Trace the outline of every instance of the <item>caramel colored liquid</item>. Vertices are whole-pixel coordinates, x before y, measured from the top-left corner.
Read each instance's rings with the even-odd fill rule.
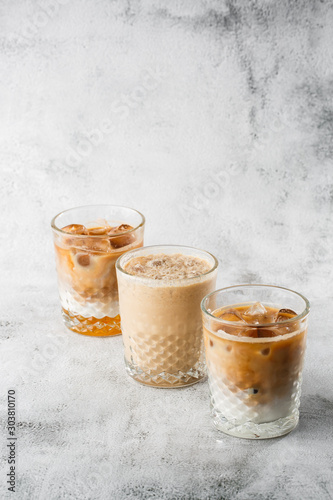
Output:
[[[113,318],[106,316],[102,318],[98,318],[92,317],[86,318],[82,316],[78,315],[73,315],[67,310],[63,309],[64,316],[70,319],[71,323],[70,329],[75,332],[80,334],[98,337],[112,336],[121,335],[120,319],[120,315],[119,314]],[[83,331],[83,326],[85,327],[85,331]],[[77,322],[78,326],[74,326]]]
[[[249,306],[239,306],[232,309],[241,313],[245,321],[234,323],[239,319],[231,313],[226,314],[226,309],[221,309],[214,311],[213,315],[230,322],[230,326],[213,321],[210,330],[204,327],[204,333],[207,364],[212,377],[217,380],[221,380],[231,392],[249,391],[244,402],[247,406],[254,406],[266,404],[278,397],[287,397],[292,394],[294,385],[299,381],[302,369],[306,337],[306,328],[302,327],[300,321],[281,323],[266,328],[265,324],[273,323],[272,318],[278,313],[279,309],[266,306],[267,317],[251,315],[248,319],[244,313]],[[289,320],[295,315],[285,313],[285,319]],[[256,324],[259,320],[258,327],[249,325]],[[259,324],[264,326],[259,328]]]
[[[249,312],[252,308],[247,305],[243,305],[232,308],[222,308],[214,311],[213,315],[226,321],[230,322],[230,326],[223,326],[222,330],[226,333],[237,336],[256,338],[269,338],[287,334],[297,330],[300,327],[298,321],[290,322],[288,321],[297,315],[288,309],[280,310],[285,312],[279,313],[279,309],[267,306],[260,312],[250,314]],[[278,317],[278,322],[273,326],[264,326],[270,324],[275,323]],[[289,323],[284,323],[286,320]]]

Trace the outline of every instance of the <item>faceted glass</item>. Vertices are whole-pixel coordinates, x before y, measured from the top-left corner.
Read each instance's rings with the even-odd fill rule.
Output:
[[[200,303],[205,294],[213,290],[215,286],[218,264],[216,258],[207,252],[189,247],[168,245],[147,247],[129,252],[118,259],[116,267],[118,280],[121,321],[125,351],[125,363],[128,374],[141,383],[157,387],[171,388],[194,384],[206,375],[203,351],[203,342]],[[178,254],[196,257],[207,262],[209,271],[198,276],[184,279],[156,279],[128,274],[125,269],[127,263],[135,257],[157,255],[173,255]]]
[[[142,214],[130,208],[107,205],[97,205],[76,208],[64,211],[56,216],[51,223],[54,240],[60,299],[63,319],[67,327],[73,331],[82,334],[102,337],[121,334],[118,297],[118,290],[115,265],[117,258],[126,251],[143,246],[144,226],[145,220]]]
[[[203,299],[201,306],[203,319],[206,359],[211,399],[211,408],[213,421],[217,429],[234,436],[253,439],[276,437],[287,433],[294,429],[298,422],[304,354],[305,350],[309,307],[308,300],[296,292],[284,288],[265,285],[243,285],[230,287],[213,292]]]

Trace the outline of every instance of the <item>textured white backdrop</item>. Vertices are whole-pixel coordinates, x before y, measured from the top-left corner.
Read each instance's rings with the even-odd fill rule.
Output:
[[[241,1],[21,0],[0,2],[0,150],[2,179],[0,189],[2,219],[1,244],[1,423],[5,429],[5,393],[11,386],[18,390],[20,430],[18,478],[19,499],[98,498],[305,498],[331,499],[333,495],[328,437],[332,437],[332,344],[330,326],[332,318],[333,110],[333,6],[331,1]],[[291,287],[304,293],[313,305],[300,429],[284,439],[261,444],[221,437],[210,428],[206,383],[181,391],[156,391],[133,384],[124,374],[121,338],[102,340],[79,337],[64,330],[60,320],[49,219],[64,208],[93,203],[120,204],[135,207],[147,216],[146,244],[168,243],[194,245],[213,252],[220,260],[219,286],[247,282],[264,282]],[[0,481],[5,493],[6,446],[1,449],[3,471]]]

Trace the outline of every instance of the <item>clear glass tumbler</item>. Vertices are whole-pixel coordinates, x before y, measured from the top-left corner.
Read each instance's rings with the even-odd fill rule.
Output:
[[[308,317],[310,306],[308,300],[299,293],[284,288],[266,285],[239,285],[215,291],[204,298],[201,304],[204,330],[205,351],[211,399],[211,409],[213,421],[217,429],[234,436],[252,439],[259,439],[281,436],[293,430],[298,423],[304,353],[305,352]]]
[[[82,334],[102,337],[121,334],[117,284],[115,264],[119,256],[131,249],[141,247],[143,243],[145,219],[143,215],[134,209],[109,205],[94,205],[75,208],[62,212],[53,218],[51,224],[54,240],[59,291],[63,318],[66,326],[73,331]]]
[[[116,266],[118,280],[121,322],[125,352],[125,363],[128,374],[137,381],[154,387],[169,388],[190,385],[196,383],[206,375],[204,359],[202,327],[200,305],[202,298],[215,288],[218,262],[215,257],[208,252],[189,247],[171,245],[146,247],[128,252],[118,259]],[[183,279],[170,276],[160,279],[130,274],[126,271],[126,266],[134,257],[156,256],[156,261],[152,262],[152,267],[160,265],[160,258],[164,255],[177,255],[194,257],[204,260],[208,271],[200,275]],[[179,267],[183,266],[180,258]]]

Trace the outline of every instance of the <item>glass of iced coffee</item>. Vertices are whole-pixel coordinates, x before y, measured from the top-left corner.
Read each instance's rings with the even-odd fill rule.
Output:
[[[167,245],[146,247],[128,252],[118,259],[116,266],[118,281],[121,322],[125,352],[125,362],[127,371],[135,380],[147,385],[164,388],[178,387],[194,384],[206,375],[204,359],[202,327],[200,305],[202,298],[214,289],[216,280],[218,263],[215,257],[208,252],[189,247]]]
[[[235,436],[252,439],[269,438],[283,435],[294,429],[298,422],[303,363],[306,341],[309,306],[308,300],[300,294],[284,288],[266,285],[242,285],[229,287],[213,292],[203,299],[201,306],[203,316],[205,351],[211,398],[212,415],[215,426],[225,433]]]
[[[73,331],[81,334],[101,337],[121,334],[119,313],[118,292],[115,264],[119,256],[131,249],[142,247],[143,241],[145,220],[143,215],[134,209],[109,205],[95,205],[75,208],[62,212],[52,219],[51,223],[54,239],[59,290],[63,318],[67,327]]]

